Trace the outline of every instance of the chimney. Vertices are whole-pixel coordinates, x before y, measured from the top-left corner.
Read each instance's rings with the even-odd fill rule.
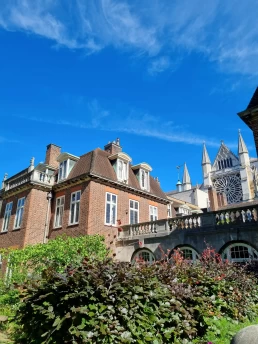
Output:
[[[46,146],[48,147],[47,148],[45,160],[45,164],[49,165],[53,167],[58,168],[59,164],[56,159],[60,155],[61,151],[61,147],[58,146],[54,144],[50,144]]]
[[[122,147],[120,145],[120,139],[118,138],[117,137],[116,141],[110,142],[108,144],[104,146],[104,150],[109,153],[110,153],[110,155],[116,154],[122,151]]]
[[[210,204],[210,210],[213,211],[217,211],[219,207],[218,203],[218,199],[216,190],[215,190],[211,187],[209,187],[208,190],[208,196]]]

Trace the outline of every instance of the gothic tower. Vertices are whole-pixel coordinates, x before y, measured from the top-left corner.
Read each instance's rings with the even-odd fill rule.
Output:
[[[183,186],[183,191],[186,191],[191,189],[192,188],[190,176],[188,170],[186,163],[184,165],[183,179],[182,188]]]
[[[206,147],[205,143],[204,142],[203,149],[202,160],[202,164],[203,178],[204,188],[207,188],[212,185],[211,181],[211,177],[210,175],[212,167],[211,168],[211,163]]]

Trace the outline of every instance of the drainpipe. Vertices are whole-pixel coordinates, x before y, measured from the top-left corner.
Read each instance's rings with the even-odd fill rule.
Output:
[[[45,222],[44,235],[43,240],[43,244],[47,243],[48,239],[49,231],[49,214],[51,203],[51,199],[52,201],[53,196],[51,191],[50,190],[47,194],[47,201],[48,201],[46,217]]]

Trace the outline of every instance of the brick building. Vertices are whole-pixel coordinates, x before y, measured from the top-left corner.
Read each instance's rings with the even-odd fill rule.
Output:
[[[253,132],[256,148],[257,154],[258,156],[258,87],[257,87],[246,109],[238,114],[241,119],[246,123]]]
[[[160,219],[167,217],[167,206],[169,202],[160,187],[159,182],[150,175],[152,168],[146,163],[132,165],[130,156],[123,152],[118,139],[117,141],[108,143],[103,150],[98,148],[79,157],[69,153],[62,153],[61,148],[53,144],[47,146],[45,162],[34,166],[34,159],[31,159],[30,166],[17,174],[9,178],[5,175],[0,193],[0,248],[12,247],[21,248],[29,244],[42,243],[64,233],[70,236],[100,234],[105,236],[107,245],[113,250],[115,249],[115,242],[119,228],[123,225]]]

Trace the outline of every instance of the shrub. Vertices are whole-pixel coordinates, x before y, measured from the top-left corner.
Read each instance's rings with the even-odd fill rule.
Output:
[[[2,258],[8,261],[9,273],[7,277],[7,281],[9,285],[23,283],[25,280],[37,278],[50,265],[58,272],[62,272],[70,264],[76,265],[80,263],[84,256],[93,259],[104,259],[108,253],[104,241],[104,237],[97,235],[93,236],[86,236],[76,237],[60,236],[53,240],[51,240],[46,244],[29,245],[22,249],[8,249],[0,251]]]
[[[128,263],[118,263],[107,260],[101,262],[84,259],[79,266],[70,266],[62,273],[55,272],[55,267],[49,267],[43,274],[44,282],[31,284],[24,287],[21,296],[23,301],[16,318],[21,327],[19,343],[146,343],[190,343],[194,337],[203,335],[209,330],[216,330],[214,319],[222,317],[227,317],[233,319],[241,319],[247,316],[251,317],[256,314],[257,288],[251,275],[247,275],[244,269],[220,260],[213,250],[209,249],[204,252],[201,260],[197,264],[192,264],[183,259],[179,251],[174,254],[172,261],[149,265],[141,263],[132,266]]]

